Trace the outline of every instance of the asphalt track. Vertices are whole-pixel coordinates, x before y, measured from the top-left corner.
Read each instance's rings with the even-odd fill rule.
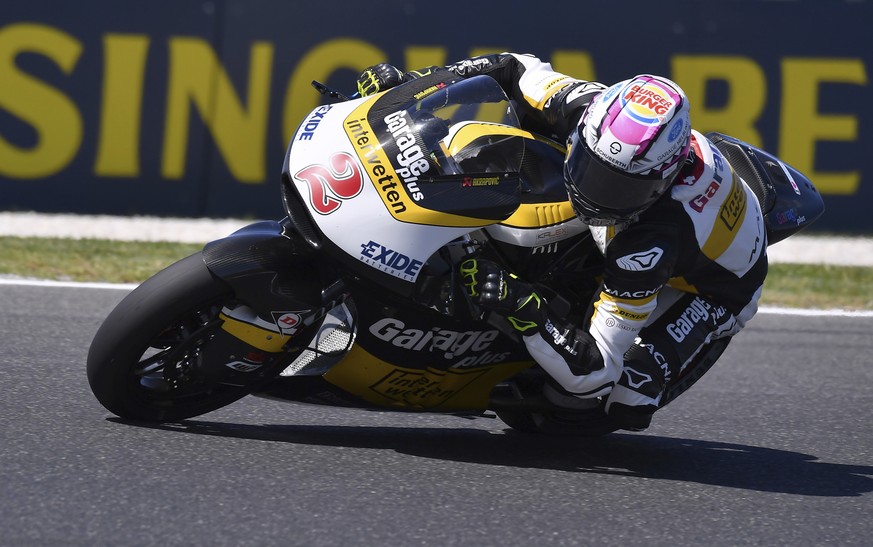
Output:
[[[160,426],[135,425],[114,419],[91,396],[83,370],[88,346],[98,325],[126,290],[83,286],[0,284],[2,355],[0,366],[0,493],[0,545],[210,545],[476,546],[509,545],[869,545],[873,536],[873,344],[872,316],[760,314],[731,345],[720,363],[696,387],[658,414],[649,432],[615,434],[596,440],[557,439],[514,434],[496,419],[467,420],[450,416],[406,415],[290,405],[253,397],[190,421]]]

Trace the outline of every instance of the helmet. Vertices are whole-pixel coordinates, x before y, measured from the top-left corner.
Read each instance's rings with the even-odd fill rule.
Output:
[[[640,75],[609,87],[595,97],[587,108],[575,130],[570,134],[564,168],[564,179],[575,212],[586,224],[603,226],[630,223],[655,202],[671,185],[688,155],[691,130],[688,99],[678,85],[666,78],[649,75]]]

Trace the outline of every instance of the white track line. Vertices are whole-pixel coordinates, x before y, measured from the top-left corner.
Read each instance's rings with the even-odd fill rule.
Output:
[[[825,310],[813,309],[791,308],[763,306],[759,308],[759,313],[782,315],[809,316],[830,316],[853,317],[873,317],[873,311],[867,310],[851,310],[835,309]]]
[[[27,286],[58,288],[84,288],[116,290],[133,290],[139,284],[113,283],[83,282],[43,280],[4,278],[0,278],[0,285]]]
[[[135,288],[137,284],[106,283],[84,282],[39,280],[8,278],[0,278],[0,285],[27,286],[54,288],[84,288],[110,290],[125,290],[129,291]],[[873,318],[873,311],[865,310],[850,310],[834,309],[826,310],[790,308],[763,306],[759,309],[759,313],[766,314],[802,316],[827,316]]]

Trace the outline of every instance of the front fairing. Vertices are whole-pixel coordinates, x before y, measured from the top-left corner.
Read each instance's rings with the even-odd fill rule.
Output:
[[[516,115],[502,90],[493,79],[481,77],[449,82],[437,77],[423,78],[378,95],[316,108],[300,125],[290,145],[283,172],[283,185],[298,195],[313,226],[330,250],[368,266],[376,280],[386,275],[413,284],[427,259],[441,246],[473,230],[508,218],[520,204],[518,169],[524,150]]]

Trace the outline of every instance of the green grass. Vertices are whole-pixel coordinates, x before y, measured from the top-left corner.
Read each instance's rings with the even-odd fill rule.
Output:
[[[154,242],[126,242],[89,239],[76,240],[72,239],[0,237],[0,275],[13,275],[39,279],[128,283],[140,282],[170,264],[201,249],[203,245]]]
[[[201,249],[203,245],[193,244],[138,242],[124,242],[88,239],[79,240],[65,239],[0,237],[0,275],[12,275],[38,279],[135,283],[140,282],[164,267]],[[873,310],[873,268],[831,266],[772,264],[760,305],[824,309]]]
[[[873,310],[873,268],[861,267],[786,264],[771,264],[761,300],[762,305],[820,309]]]

